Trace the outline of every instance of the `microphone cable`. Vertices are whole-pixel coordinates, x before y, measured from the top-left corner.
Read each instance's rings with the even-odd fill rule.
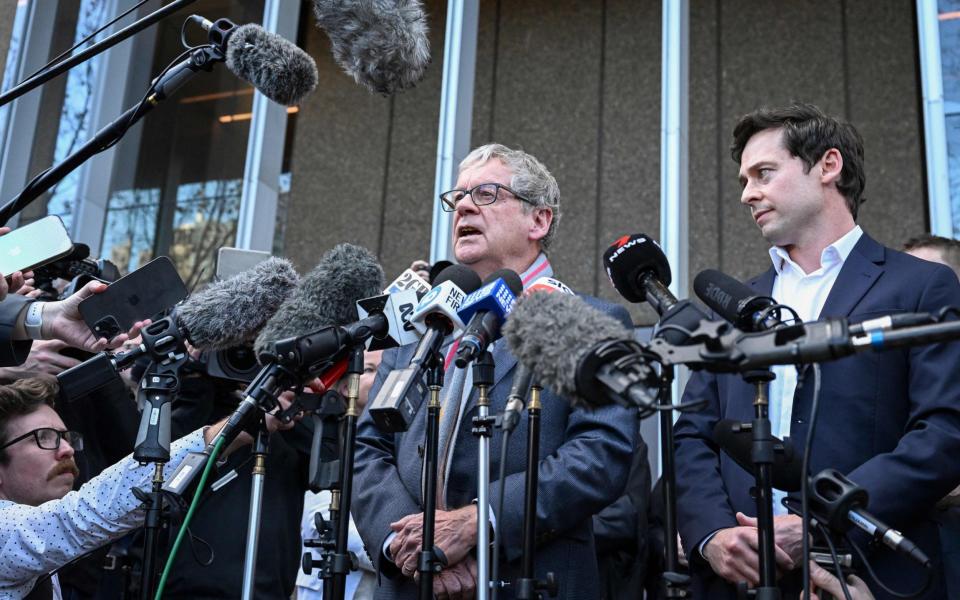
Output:
[[[162,600],[163,590],[170,573],[178,551],[181,544],[188,531],[189,526],[199,504],[200,497],[210,473],[215,464],[220,451],[224,443],[224,438],[219,436],[206,463],[193,498],[176,538],[172,546],[154,596],[155,600]]]
[[[95,31],[91,33],[78,42],[73,46],[52,59],[46,64],[15,85],[21,85],[25,83],[50,69],[58,64],[75,50],[90,41],[95,37],[148,2],[150,0],[141,0],[141,1],[115,17]]]
[[[840,584],[845,600],[852,600],[845,577],[843,574],[839,558],[834,545],[826,529],[821,523],[817,522],[816,525],[820,533],[826,541],[835,568],[835,572]],[[804,561],[806,564],[808,560],[804,554]]]
[[[881,581],[873,569],[862,549],[848,536],[846,536],[848,541],[860,559],[872,580],[887,594],[894,597],[907,599],[916,597],[922,594],[928,589],[932,582],[933,574],[929,564],[925,565],[926,577],[921,587],[916,591],[912,593],[902,593],[891,589]]]
[[[810,423],[804,446],[801,475],[801,508],[802,530],[802,558],[803,600],[810,600],[809,535],[809,500],[808,496],[809,460],[812,449],[812,442],[815,432],[819,401],[821,393],[821,369],[818,362],[808,366],[813,368],[814,378],[814,389],[810,412]],[[798,387],[802,388],[804,377],[798,375]]]

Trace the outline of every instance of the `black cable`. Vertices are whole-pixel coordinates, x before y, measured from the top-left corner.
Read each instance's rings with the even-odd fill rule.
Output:
[[[885,593],[895,597],[907,599],[916,597],[924,593],[929,587],[932,582],[932,571],[929,567],[925,569],[926,574],[926,578],[922,586],[918,591],[911,593],[902,593],[894,591],[883,583],[875,573],[861,548],[852,540],[847,535],[847,540],[857,554],[866,569],[868,574],[874,581]]]
[[[498,591],[500,586],[499,575],[499,552],[501,540],[500,539],[500,526],[502,519],[504,503],[504,495],[506,463],[508,443],[511,432],[510,430],[504,430],[501,448],[501,453],[499,469],[499,486],[500,490],[497,511],[494,516],[495,520],[494,527],[494,544],[491,569],[490,569],[492,588],[490,591],[490,600],[496,600]],[[486,549],[478,549],[483,552],[489,551]]]
[[[808,495],[809,461],[812,448],[812,441],[815,431],[821,385],[821,372],[819,363],[812,363],[812,367],[814,371],[814,390],[810,413],[809,427],[804,447],[801,476],[801,498],[802,538],[803,600],[810,600],[810,591],[809,580],[810,576],[809,561],[809,502]],[[797,378],[802,387],[803,376]]]
[[[105,30],[116,23],[123,18],[148,2],[150,0],[141,0],[141,1],[119,15],[95,31],[90,34],[70,48],[52,59],[46,64],[15,85],[20,85],[41,74],[57,64],[64,58],[70,54],[79,47],[85,44]]]
[[[840,562],[834,545],[830,537],[829,533],[823,525],[818,522],[817,525],[818,530],[825,540],[829,549],[830,553],[835,569],[836,575],[840,583],[845,599],[846,600],[852,600]]]

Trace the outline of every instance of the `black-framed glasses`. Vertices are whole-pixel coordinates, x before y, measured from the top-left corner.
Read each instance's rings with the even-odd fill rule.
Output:
[[[22,440],[32,437],[39,448],[49,450],[56,450],[60,448],[61,440],[65,439],[75,451],[80,452],[83,448],[83,443],[82,436],[79,432],[71,431],[62,431],[52,428],[37,428],[9,441],[0,447],[0,451]]]
[[[495,202],[499,199],[500,191],[503,190],[511,194],[519,200],[525,202],[532,204],[532,202],[505,185],[497,183],[482,183],[468,190],[455,189],[442,193],[439,197],[443,210],[447,212],[454,212],[458,203],[468,195],[476,206],[482,206],[491,204]]]

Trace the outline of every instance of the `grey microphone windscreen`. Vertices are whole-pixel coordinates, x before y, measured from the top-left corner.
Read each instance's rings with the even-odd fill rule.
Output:
[[[298,104],[304,97],[315,89],[318,81],[317,69],[313,58],[293,43],[278,35],[267,31],[258,25],[250,23],[237,27],[230,35],[227,44],[226,65],[234,74],[250,83],[271,100],[280,104],[290,106]]]
[[[295,289],[299,278],[292,264],[288,260],[274,257],[223,281],[215,282],[190,297],[176,308],[178,324],[186,329],[191,344],[202,350],[216,350],[228,348],[252,340]]]
[[[270,320],[260,333],[255,343],[255,352],[257,356],[266,351],[271,343],[287,338],[301,336],[327,326],[348,324],[358,320],[356,301],[364,298],[379,295],[384,286],[384,273],[375,256],[365,248],[349,244],[340,244],[324,254],[319,263],[303,277],[293,293]]]
[[[565,397],[575,405],[597,405],[597,401],[586,399],[578,393],[576,381],[580,361],[593,347],[602,342],[617,339],[632,339],[632,335],[620,322],[596,310],[579,297],[565,294],[536,293],[518,299],[503,328],[503,335],[510,350],[521,364],[533,371],[544,386]]]
[[[386,95],[412,87],[421,80],[430,60],[430,52],[426,17],[418,0],[313,0],[314,10],[318,26],[326,32],[331,41],[333,56],[342,69],[358,83],[373,91]]]

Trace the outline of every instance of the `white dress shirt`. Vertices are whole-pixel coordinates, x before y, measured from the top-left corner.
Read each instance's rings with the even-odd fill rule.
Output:
[[[62,497],[36,507],[0,500],[0,600],[21,598],[30,592],[40,577],[63,566],[78,557],[116,539],[144,524],[145,511],[130,489],[134,487],[150,487],[154,469],[152,465],[141,466],[128,455],[85,484]],[[171,443],[171,457],[164,470],[167,478],[190,451],[202,451],[204,444],[202,429]]]
[[[771,295],[778,303],[788,306],[796,311],[798,318],[803,322],[817,320],[844,263],[863,233],[859,225],[855,227],[821,252],[820,268],[808,274],[790,258],[786,250],[780,247],[769,248],[769,254],[776,274]],[[794,396],[797,384],[797,368],[791,364],[771,367],[775,379],[769,384],[768,397],[768,412],[773,435],[781,439],[790,435]],[[788,513],[781,502],[787,493],[773,489],[773,515],[782,515]],[[703,556],[703,549],[717,532],[713,532],[700,543],[699,550]],[[781,311],[781,319],[787,321],[793,317],[788,311]]]
[[[808,274],[792,260],[784,248],[772,247],[769,252],[776,274],[771,295],[777,302],[793,308],[802,322],[817,320],[844,263],[863,233],[860,226],[856,226],[821,252],[820,268]],[[792,365],[779,365],[771,368],[775,378],[769,385],[769,416],[773,435],[781,439],[790,435],[794,397],[797,385],[797,367]],[[782,503],[785,492],[773,490],[774,515],[780,515],[788,513]],[[785,310],[780,317],[785,320],[792,318]]]
[[[374,567],[370,560],[351,514],[348,537],[348,551],[353,553],[358,557],[359,569],[346,575],[345,599],[364,600],[373,598],[376,590],[377,579]],[[303,540],[319,538],[319,534],[315,526],[314,513],[320,512],[328,519],[332,495],[330,491],[324,490],[318,493],[305,492],[301,529]],[[319,577],[316,569],[308,576],[299,568],[296,581],[297,591],[297,600],[321,600],[323,596],[323,581]],[[310,552],[315,560],[320,559],[320,549],[303,546],[303,552]]]

